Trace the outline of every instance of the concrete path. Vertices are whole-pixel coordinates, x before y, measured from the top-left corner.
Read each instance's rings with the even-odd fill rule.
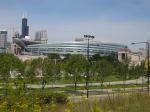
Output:
[[[141,83],[148,81],[144,78],[145,79],[140,78],[136,80],[127,80],[126,82],[127,86],[129,84],[143,84]],[[46,88],[57,87],[61,87],[74,86],[74,84],[52,84],[54,85],[50,84],[48,84],[44,87]],[[104,82],[103,85],[113,85],[122,84],[125,82],[121,81],[115,81],[113,82]],[[30,88],[40,88],[43,86],[39,84],[40,85],[34,84],[27,84],[27,87]],[[98,86],[101,84],[99,83],[89,83],[90,86]],[[77,86],[85,86],[85,84],[77,84]]]

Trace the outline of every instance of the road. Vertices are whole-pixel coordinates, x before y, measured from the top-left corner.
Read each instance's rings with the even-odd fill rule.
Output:
[[[140,78],[136,80],[128,80],[127,79],[126,84],[142,84],[142,83],[147,81],[146,78],[142,78],[144,79]],[[61,87],[74,86],[74,84],[48,84],[44,86],[46,87],[45,88],[57,87]],[[104,82],[103,85],[112,85],[123,84],[123,81],[116,81],[112,82]],[[34,84],[27,84],[27,87],[30,88],[40,88],[43,86],[39,84],[40,85]],[[98,86],[101,84],[99,83],[89,83],[90,86]],[[85,84],[77,84],[77,86],[85,86]]]

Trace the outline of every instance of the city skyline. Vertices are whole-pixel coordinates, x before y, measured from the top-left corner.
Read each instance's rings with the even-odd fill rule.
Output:
[[[17,0],[9,1],[11,0],[1,1],[0,8],[1,17],[0,20],[0,25],[2,28],[9,27],[16,27],[20,33],[21,25],[21,19],[24,12],[28,13],[27,17],[29,22],[28,24],[30,27],[30,33],[33,39],[35,31],[46,29],[48,32],[48,38],[50,43],[57,42],[70,41],[77,37],[83,37],[84,34],[90,34],[95,36],[97,40],[104,41],[121,43],[126,44],[130,47],[131,42],[136,42],[149,40],[150,36],[149,30],[150,28],[150,15],[148,15],[149,8],[150,2],[149,0],[128,0],[124,1],[114,0],[75,0],[77,1],[71,0],[61,0],[63,1],[55,0],[46,0],[42,1],[38,0],[23,1]],[[133,49],[138,47],[136,46],[132,46]]]

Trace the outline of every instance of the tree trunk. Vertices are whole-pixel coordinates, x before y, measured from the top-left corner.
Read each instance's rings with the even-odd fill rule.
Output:
[[[125,92],[126,89],[126,78],[124,78],[123,81],[123,88]]]
[[[138,85],[138,76],[136,76],[136,85]]]
[[[74,79],[74,83],[75,93],[77,89],[77,78],[75,74]]]
[[[24,92],[26,89],[26,84],[27,83],[23,82],[23,88]]]
[[[144,89],[144,76],[142,76],[142,92]]]
[[[42,81],[42,90],[46,89],[45,88],[46,83],[44,79]]]
[[[77,82],[75,82],[75,93],[77,89]]]

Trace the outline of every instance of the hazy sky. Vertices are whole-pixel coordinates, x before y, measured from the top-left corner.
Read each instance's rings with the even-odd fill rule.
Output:
[[[46,29],[48,32],[48,38],[50,43],[55,42],[73,41],[75,37],[83,37],[84,34],[90,34],[95,36],[97,41],[98,40],[102,41],[115,42],[130,45],[131,42],[138,42],[143,41],[150,40],[150,0],[0,0],[0,28],[7,28],[16,27],[21,33],[21,20],[23,12],[27,12],[28,22],[30,29],[30,34],[34,39],[34,32],[38,30]],[[135,46],[132,48],[135,49]]]

